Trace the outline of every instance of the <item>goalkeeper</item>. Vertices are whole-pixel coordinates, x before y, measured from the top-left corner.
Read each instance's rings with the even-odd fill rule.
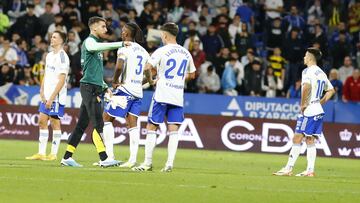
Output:
[[[100,158],[100,166],[105,167],[117,165],[120,163],[119,162],[107,156],[102,136],[104,123],[102,117],[102,106],[100,96],[105,90],[111,94],[103,80],[103,60],[102,51],[115,49],[130,45],[130,42],[101,43],[101,40],[107,31],[105,18],[97,17],[91,17],[88,22],[88,25],[90,29],[90,35],[83,42],[81,50],[81,64],[83,72],[83,76],[80,82],[80,91],[82,98],[82,102],[80,108],[80,113],[77,124],[68,140],[68,143],[65,154],[61,162],[62,166],[80,167],[82,166],[75,161],[72,156],[84,133],[90,120],[94,128],[92,135],[92,139]]]

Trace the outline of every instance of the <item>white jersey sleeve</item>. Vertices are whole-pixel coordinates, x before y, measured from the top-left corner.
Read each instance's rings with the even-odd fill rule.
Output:
[[[152,54],[148,60],[147,62],[153,66],[154,68],[158,67],[159,64],[161,60],[163,53],[162,55],[163,51],[163,48],[160,48],[158,49],[154,52]]]
[[[309,73],[310,72],[312,71],[309,71],[309,68],[305,68],[307,69],[304,69],[302,73],[302,77],[301,84],[303,85],[305,83],[311,84],[311,77]]]
[[[60,51],[59,58],[60,56],[60,63],[58,64],[59,68],[58,74],[59,73],[63,73],[67,75],[69,71],[70,66],[70,62],[68,57],[66,53],[64,52],[66,51]]]
[[[331,83],[329,79],[327,77],[326,80],[325,89],[323,90],[328,91],[330,91],[328,90],[334,89],[334,88]]]

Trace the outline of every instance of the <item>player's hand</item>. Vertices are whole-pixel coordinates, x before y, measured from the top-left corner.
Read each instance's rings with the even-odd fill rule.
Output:
[[[113,95],[112,91],[108,88],[106,91],[106,92],[109,96],[110,99]]]
[[[159,79],[157,79],[149,81],[149,84],[153,86],[155,86],[158,80]]]
[[[47,100],[45,104],[45,108],[47,109],[51,109],[51,108],[53,101],[51,100]]]
[[[116,82],[112,82],[112,86],[114,90],[115,89],[120,86],[120,83]]]

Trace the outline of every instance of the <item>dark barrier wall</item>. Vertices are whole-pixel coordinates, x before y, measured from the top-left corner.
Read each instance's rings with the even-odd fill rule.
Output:
[[[283,153],[287,154],[292,145],[290,141],[293,135],[293,129],[295,125],[295,121],[286,121],[266,119],[239,118],[233,117],[202,115],[186,115],[186,118],[180,128],[181,136],[179,146],[185,148],[217,150],[241,151],[269,153]],[[320,137],[317,143],[318,152],[319,156],[360,158],[360,125],[352,124],[341,124],[325,123],[324,128],[324,136]],[[0,116],[0,138],[7,139],[38,140],[38,115],[36,107],[28,106],[1,105]],[[77,121],[78,109],[66,109],[66,115],[62,120],[63,140],[66,140],[70,134]],[[116,144],[128,144],[128,137],[124,120],[120,120],[115,123]],[[157,143],[161,146],[166,146],[167,142],[166,135],[166,125],[162,124],[158,133]],[[146,132],[145,127],[147,116],[141,116],[139,120],[141,124],[141,143],[143,146]],[[90,131],[89,127],[82,139],[86,142],[91,142]],[[303,153],[307,147],[304,144]]]

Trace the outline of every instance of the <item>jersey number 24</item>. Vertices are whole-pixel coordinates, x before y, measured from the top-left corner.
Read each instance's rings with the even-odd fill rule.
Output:
[[[169,68],[165,71],[165,77],[168,79],[173,79],[174,77],[174,75],[172,73],[173,70],[177,68],[177,75],[183,78],[184,78],[185,71],[187,66],[187,60],[184,59],[181,63],[179,67],[176,66],[176,60],[174,59],[169,59],[166,63],[166,64]]]

